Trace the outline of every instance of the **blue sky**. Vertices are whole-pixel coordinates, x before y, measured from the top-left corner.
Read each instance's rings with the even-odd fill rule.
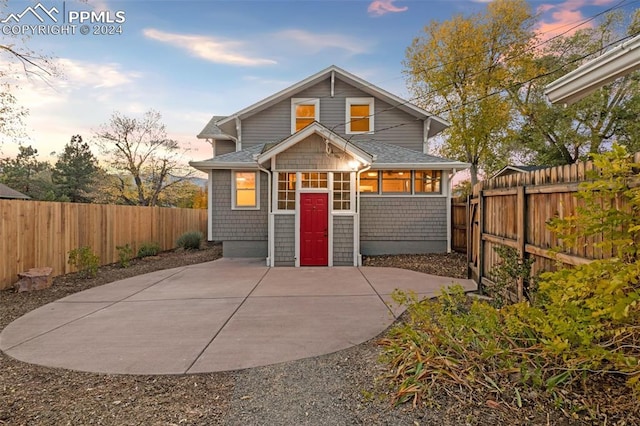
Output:
[[[40,4],[49,11],[56,7],[58,22],[63,13],[85,11],[102,12],[103,21],[125,20],[115,25],[87,21],[91,33],[80,34],[80,23],[76,22],[75,34],[31,35],[27,41],[29,49],[51,56],[63,76],[43,80],[36,78],[25,79],[15,63],[10,75],[20,78],[19,87],[15,94],[20,104],[29,109],[26,125],[27,136],[21,143],[34,145],[45,159],[53,151],[60,152],[73,134],[81,134],[86,141],[115,110],[134,117],[152,108],[162,114],[170,136],[191,150],[184,160],[208,158],[211,146],[195,137],[212,115],[228,115],[334,64],[402,97],[409,97],[402,72],[405,49],[431,20],[445,20],[458,13],[467,14],[484,9],[489,0],[425,0],[419,1],[385,0],[191,1],[150,0],[44,1]],[[530,1],[532,8],[542,14],[539,30],[550,35],[617,4],[620,0]],[[19,14],[39,2],[8,0],[0,19],[5,20],[10,13]],[[3,156],[16,155],[17,143],[5,141],[1,147]],[[18,23],[14,20],[2,25],[40,24],[33,15],[25,14]],[[122,34],[96,35],[92,31],[121,29]],[[630,13],[637,8],[638,1],[625,0]],[[15,38],[1,35],[3,44],[20,42]],[[44,24],[54,25],[45,15]]]

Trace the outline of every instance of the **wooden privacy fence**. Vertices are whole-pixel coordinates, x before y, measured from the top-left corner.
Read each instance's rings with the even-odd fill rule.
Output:
[[[467,197],[457,197],[451,199],[451,227],[452,249],[457,252],[466,253],[467,247]]]
[[[207,222],[207,210],[89,204],[10,200],[0,200],[0,289],[9,288],[17,279],[17,273],[36,267],[52,267],[54,276],[75,271],[67,262],[69,251],[84,246],[89,246],[100,258],[101,264],[115,263],[118,259],[117,247],[129,243],[135,254],[142,243],[157,242],[163,251],[174,248],[178,237],[187,231],[202,231],[206,236]]]
[[[468,205],[468,228],[467,241],[468,275],[478,283],[479,287],[493,284],[491,270],[502,261],[494,249],[497,246],[507,246],[516,250],[520,259],[533,258],[532,273],[556,270],[558,261],[566,265],[578,265],[587,263],[594,259],[601,259],[611,257],[612,253],[594,247],[594,243],[602,240],[602,236],[582,238],[577,247],[568,252],[556,253],[551,250],[559,245],[557,237],[547,229],[546,222],[555,217],[564,217],[575,214],[580,201],[576,197],[580,182],[585,181],[587,172],[595,167],[590,161],[576,164],[549,168],[526,173],[519,173],[483,181],[474,186]],[[519,301],[523,296],[524,280],[520,279],[514,293]],[[635,153],[634,162],[640,161],[640,153]]]

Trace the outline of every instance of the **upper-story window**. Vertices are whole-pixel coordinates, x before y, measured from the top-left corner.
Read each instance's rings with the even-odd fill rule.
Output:
[[[346,134],[371,133],[374,131],[374,98],[346,98]]]
[[[315,121],[319,121],[319,99],[315,98],[292,98],[291,103],[291,130],[292,134],[302,129]]]

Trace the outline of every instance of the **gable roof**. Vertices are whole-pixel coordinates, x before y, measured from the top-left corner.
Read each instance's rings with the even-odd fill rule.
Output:
[[[238,118],[244,119],[258,113],[263,110],[304,90],[332,76],[341,80],[357,88],[370,95],[383,100],[390,104],[394,107],[420,119],[432,118],[432,121],[428,136],[433,136],[441,132],[450,125],[446,120],[434,115],[419,107],[336,66],[333,65],[297,83],[227,117],[216,122],[218,126],[222,125]]]
[[[515,173],[524,173],[544,169],[548,168],[550,166],[528,165],[507,165],[491,176],[490,179],[495,178],[500,176],[507,175]]]
[[[318,135],[325,139],[325,142],[337,147],[341,150],[346,152],[350,155],[366,165],[371,164],[375,159],[373,156],[343,138],[323,125],[315,121],[287,138],[276,144],[271,144],[267,145],[265,150],[257,157],[257,162],[262,163],[285,151],[305,139],[314,134]]]
[[[213,116],[200,133],[196,137],[199,139],[212,139],[231,140],[235,140],[234,137],[225,133],[218,127],[217,123],[222,120],[228,117],[224,116]]]
[[[640,34],[630,40],[619,45],[600,56],[582,65],[573,71],[554,81],[545,87],[545,94],[552,103],[558,103],[571,104],[576,102],[611,81],[640,68]]]
[[[30,197],[15,190],[1,183],[0,184],[0,199],[30,199]]]

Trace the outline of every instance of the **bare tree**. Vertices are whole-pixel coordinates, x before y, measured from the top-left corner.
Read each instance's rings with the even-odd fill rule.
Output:
[[[192,176],[194,172],[188,167],[182,157],[186,151],[181,149],[177,141],[167,138],[165,125],[161,121],[161,113],[150,109],[140,118],[128,117],[118,112],[113,113],[108,123],[102,125],[95,136],[94,141],[106,157],[110,169],[118,178],[118,192],[121,199],[129,205],[156,206],[160,196],[167,188]],[[131,191],[131,181],[133,181],[133,191]]]

